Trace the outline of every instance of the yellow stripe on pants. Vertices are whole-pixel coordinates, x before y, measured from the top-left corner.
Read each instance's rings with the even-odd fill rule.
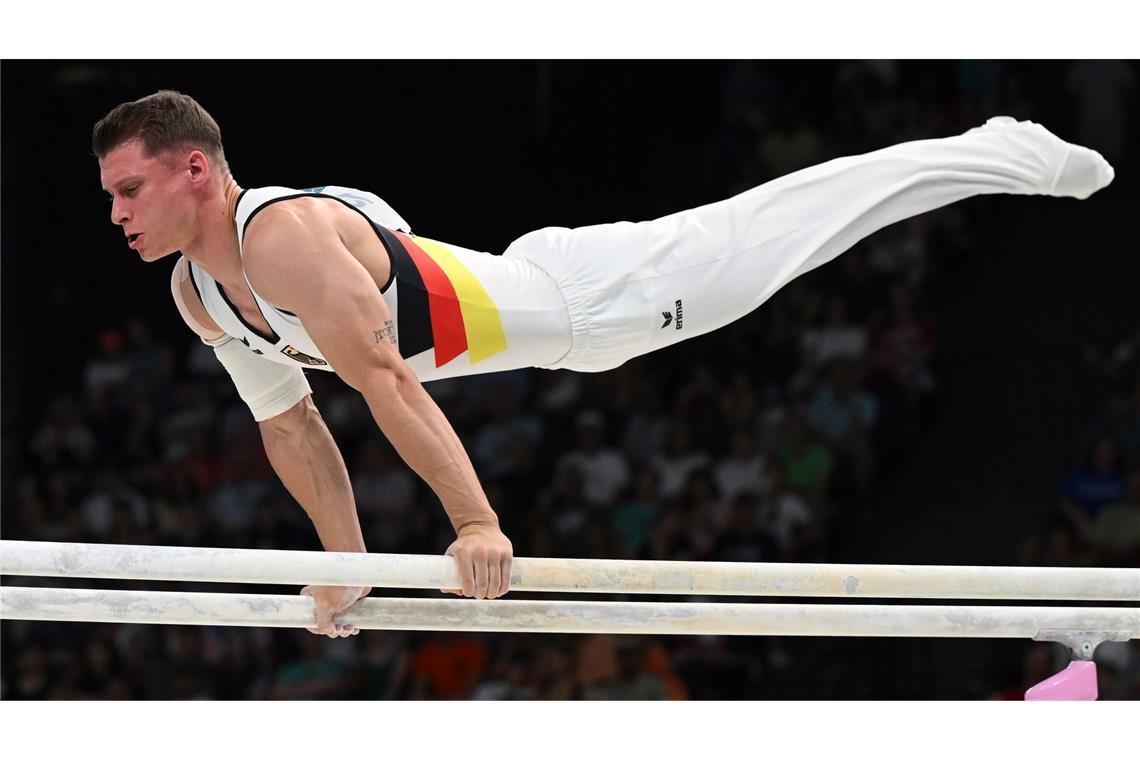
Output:
[[[417,236],[415,241],[443,270],[451,282],[458,297],[468,344],[468,351],[471,364],[475,364],[505,350],[508,345],[497,307],[474,274],[442,243]]]

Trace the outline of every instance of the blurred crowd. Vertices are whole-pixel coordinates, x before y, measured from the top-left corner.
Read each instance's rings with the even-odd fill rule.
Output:
[[[1025,565],[1067,567],[1140,567],[1140,328],[1104,352],[1090,346],[1085,356],[1104,379],[1106,392],[1101,414],[1089,421],[1073,446],[1073,467],[1059,479],[1055,509],[1042,515],[1041,524],[1018,545],[1016,563]],[[1140,640],[1126,643],[1108,642],[1096,650],[1101,692],[1109,697],[1140,700]],[[1048,645],[1036,644],[1025,650],[1022,680],[1007,692],[1013,695],[1023,683],[1031,685],[1064,666],[1064,655]]]
[[[1140,566],[1140,329],[1102,356],[1094,351],[1088,355],[1108,381],[1102,413],[1087,423],[1074,447],[1074,466],[1059,479],[1057,505],[1040,530],[1027,537],[1020,548],[1021,562],[1032,565],[1130,567]]]
[[[939,413],[938,324],[924,297],[941,261],[974,245],[968,211],[953,207],[894,225],[779,292],[757,312],[729,327],[599,375],[532,370],[436,382],[426,386],[462,438],[518,556],[750,561],[836,561],[858,534],[858,518]],[[366,632],[336,641],[292,630],[7,622],[1,627],[4,659],[0,696],[9,699],[385,699],[700,699],[796,696],[797,641],[754,639]],[[139,318],[100,328],[80,383],[62,388],[35,419],[3,519],[5,538],[163,545],[319,549],[314,529],[267,464],[257,426],[209,349],[188,334],[158,336]],[[719,197],[829,158],[910,139],[961,132],[996,112],[1032,119],[1036,104],[1017,70],[985,62],[960,64],[954,83],[923,77],[911,83],[891,61],[834,66],[832,90],[815,96],[822,114],[805,112],[792,79],[750,62],[726,68],[720,118],[707,140],[705,182]],[[1086,461],[1064,478],[1057,510],[1041,532],[1026,540],[1019,560],[1032,565],[1140,565],[1140,385],[1135,367],[1140,335],[1117,354],[1130,384],[1113,391],[1106,416],[1090,428]],[[344,454],[370,552],[439,553],[454,538],[443,509],[379,433],[361,397],[326,373],[309,373],[317,404]],[[1114,74],[1115,89],[1076,65],[1069,75],[1078,101],[1120,98],[1132,87],[1130,67]],[[1135,696],[1140,659],[1134,648],[1116,672],[1120,689],[1104,696]],[[845,666],[839,657],[818,664],[842,684]],[[164,589],[239,590],[190,584],[165,584]],[[75,585],[126,587],[131,584],[75,581]],[[1113,131],[1112,118],[1086,128]]]

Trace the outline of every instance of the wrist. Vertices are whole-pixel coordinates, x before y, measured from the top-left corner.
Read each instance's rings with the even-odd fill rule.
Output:
[[[501,532],[497,516],[492,515],[490,518],[484,518],[468,520],[456,528],[456,532],[457,536],[462,536],[467,534],[483,532]]]
[[[326,540],[322,539],[321,543],[324,550],[328,552],[367,553],[367,549],[362,537],[350,538],[331,540]]]

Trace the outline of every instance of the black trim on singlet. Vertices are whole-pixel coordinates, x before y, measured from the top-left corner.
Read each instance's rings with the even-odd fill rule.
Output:
[[[271,338],[266,336],[243,318],[240,312],[233,304],[227,296],[221,284],[215,280],[215,284],[219,293],[223,300],[231,310],[237,319],[251,332],[259,337],[275,346],[281,341],[280,337],[273,329],[271,324],[266,320],[272,334]],[[264,319],[264,314],[254,298],[255,306]]]
[[[239,208],[243,198],[249,191],[249,187],[241,191],[235,204],[235,214],[238,207]],[[271,304],[270,304],[276,311],[290,316],[296,318],[296,314],[292,312]],[[243,225],[243,237],[245,228]],[[247,224],[248,226],[248,219]]]
[[[197,296],[199,301],[205,309],[204,300],[196,282],[193,271],[193,263],[187,258],[187,265],[190,277],[189,278],[192,284],[193,289]]]
[[[219,292],[222,297],[238,319],[249,329],[255,334],[265,338],[263,335],[241,317],[240,312],[235,308],[226,295],[220,284],[215,281],[215,283],[218,287]],[[205,309],[205,303],[193,273],[194,264],[187,259],[187,265],[189,269],[190,279],[193,289],[196,294],[199,301]],[[280,340],[279,336],[271,342],[275,344]],[[273,335],[277,336],[274,330]]]
[[[330,198],[359,213],[369,224],[383,243],[383,238],[379,232],[383,228],[372,220],[365,212],[343,199],[331,194],[308,192],[303,192],[271,199],[258,206],[249,214],[242,228],[242,238],[244,246],[244,238],[249,225],[254,216],[265,208],[275,203],[305,197]],[[384,247],[389,256],[390,270],[389,278],[380,289],[381,294],[385,293],[390,286],[395,276],[396,269],[391,250],[385,244]]]
[[[434,347],[428,291],[417,266],[403,244],[394,233],[377,225],[377,232],[393,263],[393,275],[399,275],[400,286],[397,292],[397,320],[399,327],[399,337],[398,346],[402,357],[406,359]]]

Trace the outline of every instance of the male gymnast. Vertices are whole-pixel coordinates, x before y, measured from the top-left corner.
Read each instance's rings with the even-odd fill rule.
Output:
[[[172,295],[188,327],[213,349],[258,422],[268,458],[282,482],[307,512],[326,551],[366,551],[345,464],[310,395],[303,368],[331,371],[363,395],[378,426],[404,460],[436,492],[458,536],[445,552],[457,561],[463,596],[494,599],[508,592],[513,552],[459,439],[421,381],[528,367],[596,372],[617,367],[629,359],[721,327],[751,312],[790,280],[826,262],[885,225],[976,195],[1000,193],[1085,198],[1113,181],[1113,169],[1097,152],[1062,141],[1039,124],[999,116],[959,136],[909,142],[803,169],[721,201],[651,221],[537,230],[518,238],[499,257],[414,235],[404,219],[375,194],[341,187],[241,189],[228,169],[218,124],[194,99],[178,92],[162,91],[116,107],[94,126],[93,144],[104,189],[111,195],[111,221],[123,228],[129,247],[148,263],[181,252],[172,274]],[[370,592],[370,588],[310,586],[301,591],[315,599],[316,633],[337,637],[358,632],[332,618]]]

